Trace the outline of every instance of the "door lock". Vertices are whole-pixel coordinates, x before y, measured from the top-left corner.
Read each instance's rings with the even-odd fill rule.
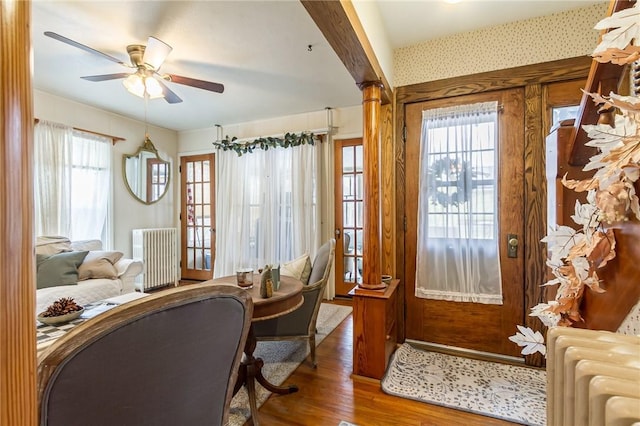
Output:
[[[507,256],[510,258],[517,258],[517,250],[519,242],[516,234],[508,234],[507,237]]]

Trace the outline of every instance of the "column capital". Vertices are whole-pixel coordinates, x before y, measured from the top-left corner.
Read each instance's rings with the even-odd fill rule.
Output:
[[[376,80],[374,81],[366,81],[358,83],[357,84],[360,90],[364,90],[365,88],[372,87],[377,87],[381,89],[385,86],[384,85],[380,80]]]

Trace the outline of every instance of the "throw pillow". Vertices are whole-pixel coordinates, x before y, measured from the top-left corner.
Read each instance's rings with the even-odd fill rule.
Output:
[[[281,275],[293,277],[301,281],[302,281],[303,285],[307,285],[311,271],[311,262],[309,254],[305,252],[305,254],[289,262],[282,264],[280,273]]]
[[[49,256],[63,252],[67,252],[72,251],[71,244],[69,239],[65,237],[55,236],[42,236],[36,238],[35,252],[42,255]]]
[[[89,251],[83,262],[78,268],[78,279],[79,281],[96,278],[116,279],[118,275],[116,267],[114,265],[122,258],[123,254],[122,252],[112,251]]]
[[[46,257],[40,256],[37,260],[38,269],[37,270],[37,289],[56,286],[77,284],[78,278],[78,266],[82,263],[88,252],[83,251],[79,252],[64,252]]]

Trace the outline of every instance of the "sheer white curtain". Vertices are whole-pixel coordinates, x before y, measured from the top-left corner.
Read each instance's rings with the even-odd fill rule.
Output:
[[[73,140],[72,159],[72,184],[71,201],[73,222],[70,235],[72,240],[100,239],[107,245],[109,230],[109,223],[108,216],[111,191],[111,169],[112,157],[111,153],[112,139],[83,132],[75,132]]]
[[[321,152],[320,166],[321,168],[319,189],[320,197],[322,225],[322,230],[320,234],[320,246],[331,238],[335,238],[335,203],[334,190],[335,186],[334,177],[334,152],[333,138],[330,130],[327,135],[325,140],[321,145]],[[335,297],[335,268],[332,268],[325,290],[324,298],[332,301]]]
[[[34,197],[36,224],[36,235],[57,235],[66,236],[73,240],[94,239],[102,239],[105,246],[109,246],[109,205],[111,198],[111,139],[74,130],[67,126],[41,121],[35,126],[34,141]]]
[[[422,133],[420,155],[420,187],[418,213],[418,229],[416,283],[416,296],[433,299],[494,304],[502,304],[501,281],[498,239],[498,199],[497,188],[498,144],[497,102],[483,103],[428,110],[423,112]]]
[[[318,163],[320,144],[257,151],[239,157],[234,151],[219,151],[216,155],[216,201],[216,257],[214,271],[215,276],[233,275],[238,267],[261,267],[269,263],[279,263],[290,260],[308,251],[313,258],[315,249],[320,246],[320,216],[317,186],[319,179]]]
[[[35,126],[34,135],[34,179],[35,231],[37,236],[68,236],[71,228],[71,150],[73,135],[73,128],[64,125],[40,120]]]

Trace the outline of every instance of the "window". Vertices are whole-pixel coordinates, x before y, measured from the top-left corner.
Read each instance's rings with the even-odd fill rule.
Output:
[[[216,198],[218,202],[216,206],[217,253],[214,276],[233,275],[237,269],[247,267],[260,268],[267,264],[283,262],[294,258],[319,246],[320,220],[317,183],[319,171],[318,162],[320,148],[318,144],[256,151],[239,157],[234,151],[219,152],[216,156]]]
[[[66,236],[72,240],[99,239],[107,246],[109,245],[110,226],[109,207],[111,200],[111,166],[112,160],[111,139],[75,130],[65,126],[40,121],[36,126],[34,142],[35,150],[34,191],[37,235],[59,235]]]
[[[498,157],[498,107],[496,101],[434,109],[423,111],[422,133],[420,153],[420,187],[418,213],[418,234],[416,266],[416,296],[441,300],[502,304],[498,238],[498,198],[496,193]]]
[[[495,117],[480,118],[474,123],[438,123],[428,131],[429,150],[426,156],[429,204],[428,209],[429,214],[428,231],[430,238],[451,238],[494,239],[496,234],[496,218],[497,198],[495,192],[495,175],[497,154],[496,147],[496,126]]]

